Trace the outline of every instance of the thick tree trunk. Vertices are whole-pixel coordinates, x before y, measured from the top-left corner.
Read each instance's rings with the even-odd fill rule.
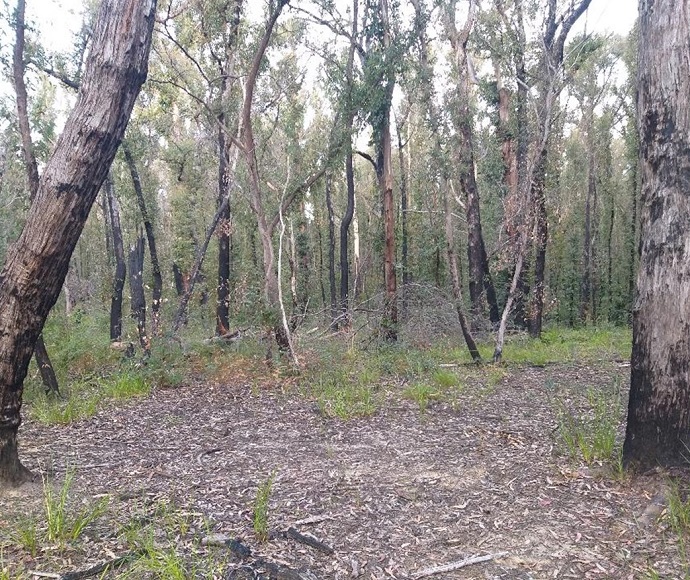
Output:
[[[117,200],[114,195],[113,184],[111,178],[107,177],[105,183],[104,189],[106,193],[112,232],[113,248],[113,253],[115,257],[115,273],[113,279],[113,284],[111,300],[110,319],[110,341],[120,341],[122,336],[122,319],[123,291],[125,283],[126,273],[126,266],[123,239],[120,222],[120,215]]]
[[[152,306],[151,310],[152,314],[151,318],[152,334],[157,337],[160,333],[160,313],[162,297],[162,287],[163,287],[161,270],[159,262],[153,226],[146,206],[140,177],[132,154],[126,142],[123,142],[123,150],[128,168],[130,172],[137,200],[143,221],[150,255],[151,259],[153,283],[152,288]]]
[[[633,346],[631,362],[631,384],[623,459],[626,466],[645,469],[657,466],[686,465],[690,442],[690,260],[688,254],[688,225],[690,221],[690,198],[687,193],[690,160],[690,4],[671,0],[641,0],[638,87],[638,127],[640,139],[641,197],[641,253],[633,318]]]
[[[115,155],[140,88],[145,79],[156,4],[155,0],[102,0],[94,31],[93,41],[77,101],[40,180],[37,194],[19,239],[9,250],[0,278],[0,482],[17,485],[28,476],[27,471],[20,463],[17,451],[17,431],[19,427],[23,384],[34,347],[50,310],[57,300],[68,269],[70,259],[90,210]]]

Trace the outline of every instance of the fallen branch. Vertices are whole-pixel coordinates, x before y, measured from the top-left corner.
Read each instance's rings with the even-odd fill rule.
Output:
[[[100,575],[109,570],[117,569],[136,560],[144,555],[144,551],[138,550],[140,551],[134,551],[124,555],[94,566],[85,570],[80,571],[68,572],[56,577],[60,580],[79,580],[95,576]]]
[[[505,556],[509,553],[507,551],[483,556],[472,556],[460,561],[453,562],[448,564],[433,567],[422,570],[413,576],[413,580],[417,580],[438,574],[453,571],[472,565],[488,561]]]
[[[302,543],[324,553],[329,555],[333,553],[334,549],[318,540],[312,536],[302,534],[293,527],[289,527],[285,534],[286,537]]]

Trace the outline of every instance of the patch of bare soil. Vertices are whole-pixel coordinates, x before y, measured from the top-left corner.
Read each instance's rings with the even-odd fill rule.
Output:
[[[475,391],[471,383],[453,403],[435,403],[424,412],[395,393],[375,416],[345,422],[322,416],[317,405],[293,392],[253,389],[247,385],[197,385],[159,391],[146,400],[128,403],[68,427],[47,427],[29,423],[22,428],[21,453],[29,468],[52,472],[59,483],[68,469],[75,469],[74,495],[87,501],[110,494],[109,516],[91,525],[78,548],[51,553],[42,550],[33,561],[21,547],[5,547],[4,563],[21,560],[25,569],[59,572],[85,568],[127,552],[125,530],[134,523],[169,518],[167,539],[182,553],[197,560],[210,553],[218,564],[215,572],[203,577],[242,578],[240,567],[259,559],[285,567],[270,577],[280,578],[286,569],[310,571],[301,577],[325,579],[363,578],[367,579],[431,577],[513,579],[544,578],[645,578],[653,568],[662,578],[682,578],[683,567],[677,540],[653,505],[667,481],[664,473],[620,479],[605,469],[585,468],[563,454],[558,439],[558,405],[585,406],[588,389],[609,388],[615,375],[626,385],[629,370],[611,362],[594,368],[559,366],[511,370],[494,389]],[[270,500],[270,540],[261,545],[252,529],[252,514],[257,488],[274,472],[275,478]],[[32,504],[27,494],[0,497],[0,533]],[[206,545],[224,537],[239,538],[253,553],[244,560],[231,550]],[[472,556],[493,557],[456,570],[442,571],[440,567]],[[322,546],[309,546],[287,529],[314,537]],[[126,573],[126,567],[108,577]]]

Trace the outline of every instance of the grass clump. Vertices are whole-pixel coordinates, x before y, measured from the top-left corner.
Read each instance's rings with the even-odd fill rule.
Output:
[[[268,520],[269,512],[269,504],[272,490],[275,479],[276,473],[274,470],[270,476],[259,485],[254,503],[253,514],[253,528],[257,539],[261,542],[265,542],[268,540],[269,526]]]
[[[403,390],[403,397],[416,403],[422,412],[427,409],[431,402],[441,398],[441,392],[435,387],[423,382],[414,382]]]
[[[142,374],[138,374],[133,372],[126,372],[116,376],[112,380],[107,382],[103,393],[110,398],[118,400],[139,397],[148,395],[151,390],[151,385]]]
[[[108,499],[104,498],[92,506],[88,506],[75,514],[70,513],[68,504],[70,488],[73,482],[74,472],[70,470],[66,475],[62,485],[57,493],[50,483],[44,480],[44,512],[46,524],[45,538],[49,541],[63,543],[77,540],[82,534],[86,527],[105,513],[108,503]]]
[[[558,429],[561,440],[571,458],[576,459],[581,457],[588,466],[595,462],[612,462],[617,469],[622,470],[621,457],[622,451],[617,441],[622,406],[619,389],[615,388],[610,393],[589,389],[587,399],[590,410],[585,416],[577,416],[562,405],[559,411],[558,416]]]

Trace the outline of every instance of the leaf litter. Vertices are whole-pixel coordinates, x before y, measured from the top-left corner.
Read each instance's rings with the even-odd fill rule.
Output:
[[[77,507],[110,497],[107,513],[89,526],[79,540],[60,547],[41,541],[33,557],[17,538],[17,524],[30,513],[40,521],[43,496],[40,484],[0,496],[0,568],[57,578],[69,571],[85,570],[141,549],[142,538],[182,559],[186,578],[232,578],[407,579],[428,577],[456,579],[601,578],[681,578],[687,571],[683,544],[666,524],[664,498],[670,474],[659,472],[621,477],[606,461],[588,465],[566,453],[559,434],[558,411],[564,407],[587,414],[588,394],[617,380],[624,385],[629,371],[609,362],[594,366],[558,365],[508,368],[494,387],[487,388],[476,371],[467,370],[466,388],[451,399],[434,400],[424,409],[400,396],[404,385],[386,384],[383,402],[372,416],[343,421],[325,415],[316,402],[288,387],[261,388],[239,383],[197,384],[155,391],[146,399],[117,404],[86,420],[64,426],[46,426],[27,420],[21,431],[20,448],[24,464],[59,484],[70,470],[75,473],[70,497]],[[254,536],[252,515],[257,489],[274,473],[269,502],[269,540],[263,543]],[[166,572],[135,572],[128,560],[123,566],[98,577],[166,578]]]

